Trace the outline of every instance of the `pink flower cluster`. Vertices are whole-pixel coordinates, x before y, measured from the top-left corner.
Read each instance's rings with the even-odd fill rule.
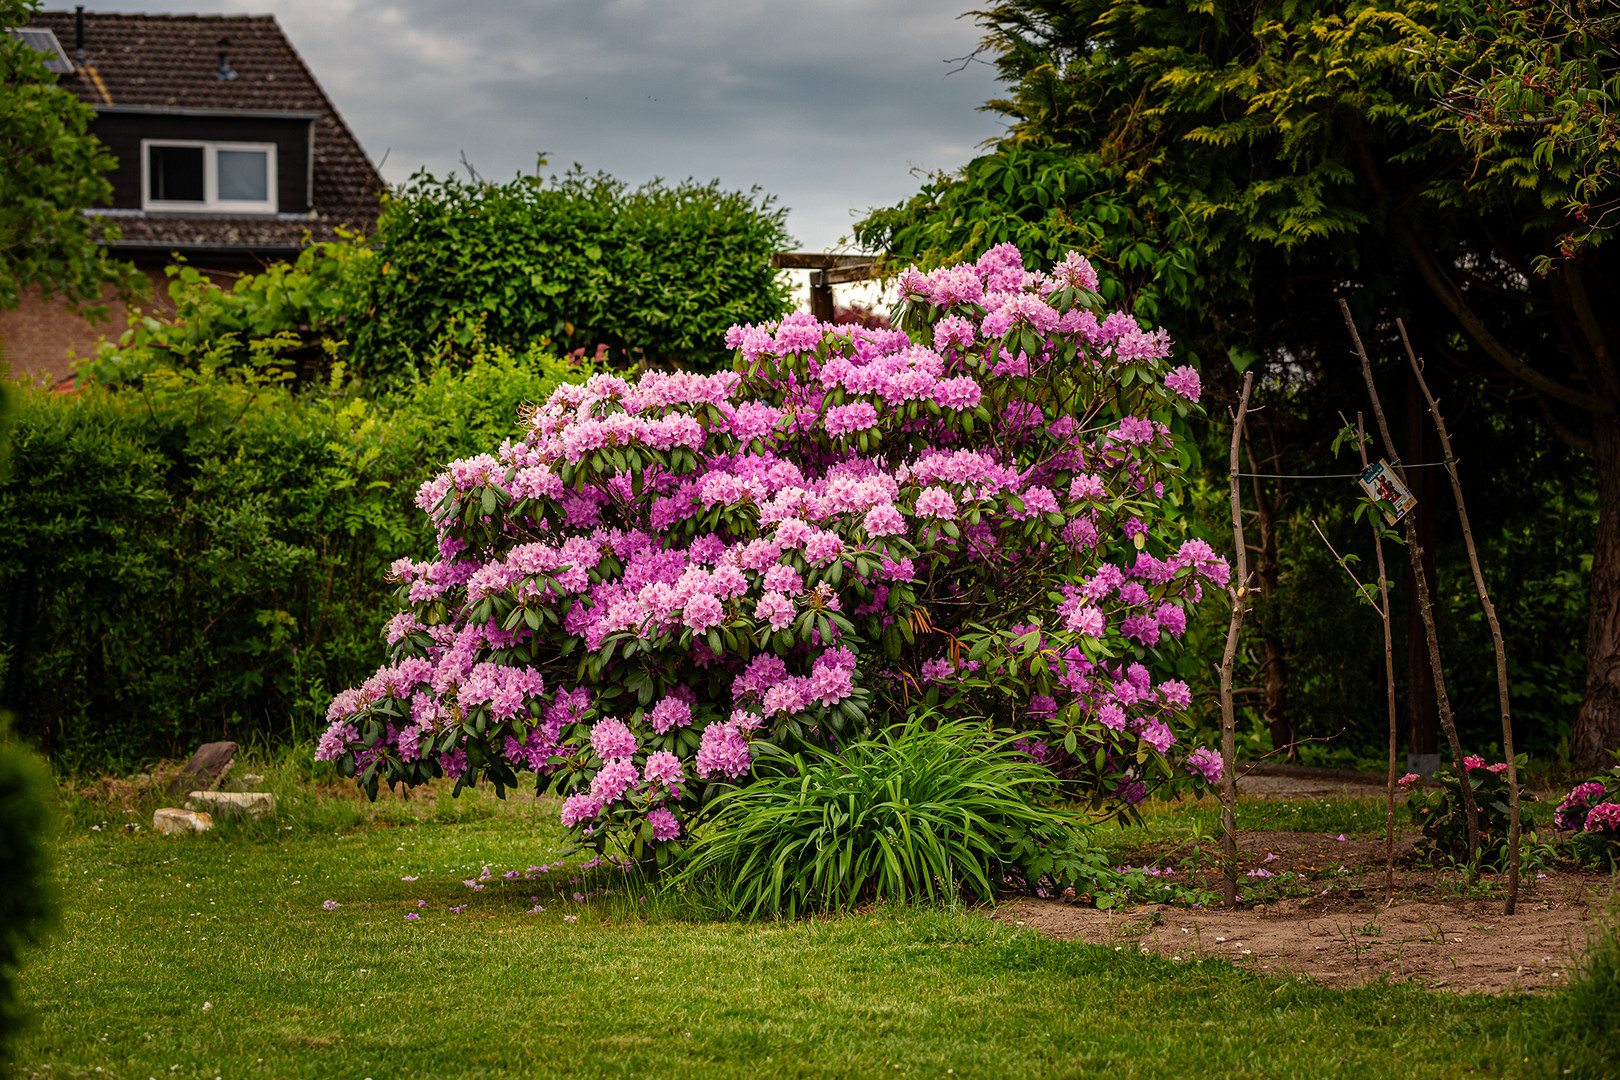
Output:
[[[408,605],[386,627],[392,663],[333,701],[317,756],[374,766],[392,783],[480,772],[508,783],[528,770],[563,796],[561,820],[598,845],[612,834],[672,843],[715,781],[747,782],[759,743],[828,745],[904,708],[926,684],[947,709],[974,710],[979,699],[1019,698],[1022,745],[1057,773],[1127,803],[1146,796],[1135,755],[1170,753],[1191,692],[1174,678],[1155,683],[1142,662],[1093,663],[1084,651],[1106,641],[1116,656],[1181,639],[1206,586],[1225,587],[1230,568],[1208,542],[1180,537],[1164,495],[1179,466],[1173,433],[1157,418],[1186,411],[1202,394],[1197,370],[1169,365],[1170,340],[1124,313],[1101,310],[1096,270],[1073,253],[1044,274],[1026,268],[1016,248],[1000,244],[972,263],[901,275],[904,331],[822,325],[806,314],[729,331],[738,370],[709,374],[649,372],[633,380],[603,373],[557,389],[497,451],[455,462],[416,493],[438,532],[434,552],[392,566]],[[1183,758],[1186,772],[1218,780],[1221,758],[1201,747]],[[1041,678],[1009,660],[1028,646],[1046,658]],[[1085,729],[1079,750],[1065,750],[1064,724]]]
[[[1602,781],[1592,780],[1576,785],[1555,810],[1554,821],[1556,827],[1568,831],[1583,831],[1591,828],[1590,814],[1608,795],[1607,787]]]
[[[1585,826],[1587,831],[1599,831],[1620,835],[1620,803],[1606,802],[1593,806],[1587,815]]]

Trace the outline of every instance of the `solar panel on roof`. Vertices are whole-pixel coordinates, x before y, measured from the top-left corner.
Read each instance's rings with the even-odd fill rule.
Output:
[[[8,31],[13,38],[20,40],[43,55],[44,63],[47,69],[60,74],[70,73],[75,69],[52,30],[45,28],[12,28]]]

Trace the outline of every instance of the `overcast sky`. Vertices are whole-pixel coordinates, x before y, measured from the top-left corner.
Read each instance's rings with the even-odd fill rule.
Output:
[[[576,162],[635,183],[652,178],[715,180],[734,190],[758,186],[789,208],[788,228],[805,250],[830,250],[868,208],[893,204],[919,188],[914,170],[958,169],[1004,125],[976,108],[998,91],[987,65],[946,62],[969,54],[981,36],[971,20],[957,18],[971,3],[916,0],[335,0],[144,0],[90,0],[87,10],[274,14],[388,181],[399,182],[420,166],[439,173],[459,169],[462,153],[486,179],[503,180],[534,168],[536,151],[547,151],[554,170]]]

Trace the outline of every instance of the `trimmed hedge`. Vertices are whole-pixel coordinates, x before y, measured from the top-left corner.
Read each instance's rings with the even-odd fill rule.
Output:
[[[411,502],[418,485],[446,461],[483,448],[514,432],[520,405],[544,399],[558,382],[587,373],[536,350],[520,357],[495,348],[459,371],[441,370],[392,398],[372,403],[339,386],[300,392],[206,370],[149,372],[139,388],[90,388],[71,398],[28,389],[17,392],[11,475],[0,487],[0,612],[6,669],[0,703],[17,713],[17,729],[68,769],[101,769],[183,752],[211,738],[298,737],[311,731],[331,694],[374,668],[382,646],[377,629],[392,606],[384,572],[390,561],[432,542]]]

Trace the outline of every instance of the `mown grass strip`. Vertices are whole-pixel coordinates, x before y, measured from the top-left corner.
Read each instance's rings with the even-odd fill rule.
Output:
[[[17,1050],[22,1075],[121,1077],[332,1077],[533,1075],[1058,1077],[1438,1077],[1553,1073],[1553,1047],[1531,1045],[1545,999],[1462,997],[1392,985],[1342,992],[1254,976],[1221,963],[1189,964],[1038,937],[969,912],[903,908],[831,921],[752,924],[703,921],[682,897],[620,893],[573,903],[604,880],[564,869],[508,883],[504,871],[547,862],[559,835],[547,807],[511,808],[482,821],[279,835],[269,826],[176,840],[120,832],[72,833],[57,846],[68,909],[55,941],[28,961],[21,990],[40,1018]],[[480,891],[462,885],[489,864],[492,877]]]

